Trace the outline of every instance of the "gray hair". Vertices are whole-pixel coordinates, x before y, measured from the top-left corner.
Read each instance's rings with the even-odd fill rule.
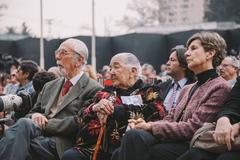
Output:
[[[230,62],[232,66],[236,68],[236,69],[240,69],[240,63],[238,59],[234,56],[227,56],[224,58],[229,58],[231,62]]]
[[[142,65],[142,70],[150,70],[151,72],[155,72],[155,70],[153,66],[150,64],[146,63]]]
[[[63,76],[60,70],[59,71],[59,67],[55,66],[50,67],[47,71],[48,72],[54,73],[56,76],[58,78]]]
[[[187,49],[191,43],[195,40],[199,40],[200,41],[202,46],[204,49],[204,51],[207,51],[214,50],[216,53],[213,58],[213,62],[212,63],[214,68],[215,68],[219,65],[220,65],[222,61],[226,55],[226,50],[227,46],[225,41],[218,33],[214,32],[208,32],[204,31],[202,32],[196,33],[191,37],[188,39],[187,44]]]
[[[122,60],[124,64],[125,64],[130,68],[136,68],[137,72],[137,77],[139,77],[141,73],[141,67],[140,63],[138,59],[134,54],[125,52],[123,53],[119,53],[114,56],[115,58],[115,56],[119,56]]]
[[[88,49],[85,43],[80,40],[72,38],[65,40],[62,44],[61,42],[60,48],[63,45],[68,45],[70,48],[71,49],[77,54],[82,56],[84,58],[84,62],[86,65],[88,58]]]

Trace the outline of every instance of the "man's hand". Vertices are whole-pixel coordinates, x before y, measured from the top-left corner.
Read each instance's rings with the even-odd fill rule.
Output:
[[[222,118],[218,119],[215,131],[213,135],[213,137],[216,143],[222,144],[226,144],[229,151],[232,149],[231,141],[234,140],[234,136],[233,127],[230,122],[228,118],[226,117],[220,117]]]
[[[48,120],[46,117],[39,113],[36,113],[32,114],[32,121],[38,125],[41,129],[44,129],[46,127]]]
[[[114,106],[113,106],[112,102],[106,99],[103,99],[98,102],[98,103],[94,105],[92,109],[93,109],[93,111],[98,112],[102,113],[100,114],[110,115],[112,114],[114,110]]]

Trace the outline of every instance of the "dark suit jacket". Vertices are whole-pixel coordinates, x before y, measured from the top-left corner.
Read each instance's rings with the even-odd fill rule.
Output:
[[[172,80],[169,80],[160,84],[159,85],[160,91],[163,97],[163,99],[165,99],[168,93],[171,88],[172,84]],[[195,82],[192,80],[188,80],[185,85],[187,85]]]
[[[78,126],[74,118],[75,115],[77,115],[81,108],[88,106],[95,93],[103,87],[95,81],[88,78],[86,74],[83,74],[79,81],[73,87],[67,95],[62,103],[58,108],[57,112],[53,118],[49,119],[46,127],[44,131],[45,136],[52,136],[56,137],[56,147],[60,158],[62,155],[64,150],[72,146],[73,146],[78,128]],[[39,96],[37,101],[30,113],[30,115],[37,112],[41,113],[47,117],[50,113],[50,109],[53,105],[56,99],[61,91],[62,86],[64,82],[64,78],[59,78],[48,83],[44,86],[42,92]]]
[[[237,81],[232,89],[228,98],[222,107],[222,109],[219,113],[217,117],[218,118],[225,116],[229,118],[233,124],[234,123],[240,122],[240,75],[237,79]]]

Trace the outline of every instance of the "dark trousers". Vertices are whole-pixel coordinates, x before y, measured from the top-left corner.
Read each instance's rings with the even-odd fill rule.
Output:
[[[87,159],[86,156],[82,155],[77,149],[73,148],[66,150],[63,155],[61,160],[90,160],[90,155]]]
[[[3,160],[30,160],[34,158],[34,160],[57,160],[58,158],[56,150],[56,145],[55,138],[45,137],[42,136],[42,132],[40,128],[35,125],[30,119],[24,118],[22,118],[17,121],[18,122],[6,130],[1,140],[0,141],[0,159]]]
[[[160,160],[174,160],[189,149],[189,145],[185,143],[173,143],[160,141],[157,139],[151,134],[145,131],[137,130],[131,130],[127,131],[122,140],[121,146],[114,152],[112,156],[112,160],[155,160],[153,159]]]
[[[86,147],[86,148],[78,146],[79,147],[74,147],[69,149],[65,151],[64,152],[64,153],[61,160],[92,160],[93,156],[92,149]],[[100,151],[98,155],[97,153],[97,160],[110,160],[111,156],[111,153],[102,152]]]
[[[239,160],[240,158],[240,152],[235,151],[220,153],[222,154],[217,154],[209,152],[199,149],[196,149],[194,148],[192,149],[191,149],[186,152],[177,159],[178,160]]]
[[[150,148],[150,152],[151,158],[149,159],[154,160],[175,160],[181,155],[186,152],[189,148],[189,144],[188,143],[180,142],[162,142],[162,143],[154,145],[154,146]]]

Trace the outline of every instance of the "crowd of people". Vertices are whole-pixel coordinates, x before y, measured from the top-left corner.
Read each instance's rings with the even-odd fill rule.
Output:
[[[109,65],[105,65],[98,74],[88,62],[88,48],[81,40],[70,38],[61,43],[55,53],[56,65],[47,70],[41,69],[33,60],[22,60],[17,64],[13,64],[10,70],[10,74],[2,74],[1,83],[0,111],[2,120],[0,127],[0,159],[5,160],[117,160],[214,160],[223,160],[227,159],[236,160],[240,157],[240,152],[232,149],[235,137],[239,135],[240,127],[239,93],[240,85],[239,71],[240,63],[235,56],[227,56],[227,46],[225,40],[218,34],[214,32],[200,32],[191,36],[185,45],[181,43],[170,50],[168,62],[160,65],[160,71],[158,75],[152,64],[146,63],[141,65],[139,60],[134,53],[125,52],[117,53],[111,58]],[[216,128],[213,136],[216,143],[226,145],[228,150],[219,154],[198,148],[191,148],[189,143],[193,137],[194,133],[206,123],[216,122]]]

